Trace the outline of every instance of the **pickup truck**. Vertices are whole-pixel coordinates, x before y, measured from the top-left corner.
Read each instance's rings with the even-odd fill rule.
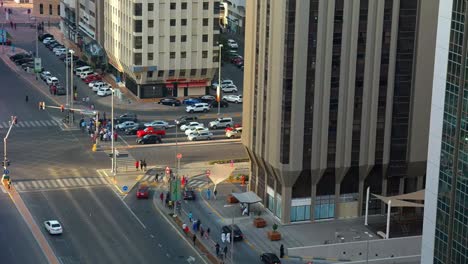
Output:
[[[166,135],[166,131],[163,129],[156,128],[152,127],[148,127],[142,130],[137,131],[137,137],[140,138],[144,137],[146,135],[157,135],[164,136]]]

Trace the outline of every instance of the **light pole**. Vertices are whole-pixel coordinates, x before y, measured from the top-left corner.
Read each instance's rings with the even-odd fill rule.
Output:
[[[68,96],[69,96],[68,92],[69,86],[69,79],[68,75],[69,75],[68,69],[69,71],[68,67],[69,63],[68,58],[69,49],[68,51],[67,49],[65,62],[66,66],[66,88],[65,86],[66,90],[66,105],[67,109],[69,105],[69,100]]]
[[[11,116],[11,119],[10,126],[6,135],[3,140],[4,142],[4,155],[3,159],[4,165],[3,163],[4,171],[6,171],[8,166],[7,151],[7,140],[12,129],[14,125],[15,124],[16,124],[17,117],[15,116]],[[2,177],[2,182],[3,184],[3,180],[9,175],[5,172]]]
[[[369,259],[369,240],[373,238],[373,234],[372,236],[369,232],[366,231],[364,232],[367,236],[367,243],[366,258],[366,263],[368,263]]]
[[[216,114],[220,115],[220,104],[221,98],[221,65],[222,49],[223,45],[221,44],[219,44],[219,61],[218,78],[217,96],[218,104],[218,113]]]
[[[153,88],[153,93],[154,103],[156,103],[155,90],[155,86],[151,87]]]
[[[114,177],[114,181],[115,183],[116,169],[116,155],[114,145],[114,88],[111,88],[111,135],[112,133],[111,137],[112,161],[112,170]]]
[[[234,263],[233,255],[234,251],[233,252],[234,246],[233,248],[234,242],[234,226],[233,228],[234,222],[234,215],[235,209],[232,214],[231,225],[231,238],[229,242],[231,243],[231,248],[230,257],[231,263]],[[233,207],[236,205],[232,204],[228,204],[223,206],[226,208],[229,207]]]
[[[70,49],[70,54],[71,58],[70,61],[71,65],[70,76],[70,88],[71,92],[70,97],[70,103],[72,109],[73,107],[73,97],[74,93],[73,88],[73,78],[74,80],[73,71],[73,54],[75,53],[74,50]],[[70,125],[72,125],[74,120],[73,119],[73,115],[71,115],[69,119],[70,123]]]

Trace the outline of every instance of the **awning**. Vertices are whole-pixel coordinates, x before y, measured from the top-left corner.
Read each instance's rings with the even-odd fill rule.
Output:
[[[204,87],[208,86],[208,82],[206,81],[196,81],[194,82],[179,82],[177,86],[179,87],[177,88],[181,88],[200,87]],[[166,88],[173,88],[173,83],[166,83]]]
[[[232,193],[233,196],[241,203],[251,204],[261,202],[262,200],[261,198],[257,196],[254,192],[250,191],[249,192],[237,193]]]
[[[389,204],[389,201],[391,201],[391,207],[424,207],[424,204],[409,202],[397,199],[396,199],[393,197],[386,197],[374,194],[371,194],[376,197],[386,204]]]
[[[209,179],[216,185],[224,181],[229,178],[229,177],[232,173],[234,170],[236,168],[228,164],[215,164],[211,170],[210,173]]]

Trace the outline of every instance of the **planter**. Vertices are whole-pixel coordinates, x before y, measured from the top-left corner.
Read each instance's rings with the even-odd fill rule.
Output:
[[[268,234],[268,238],[271,240],[269,241],[276,241],[281,240],[281,234],[279,232],[275,231],[268,231],[267,236]]]
[[[267,225],[266,221],[262,218],[255,218],[253,222],[253,225],[257,228],[262,228],[266,226]]]
[[[227,202],[231,204],[240,202],[232,195],[228,195],[227,198]]]

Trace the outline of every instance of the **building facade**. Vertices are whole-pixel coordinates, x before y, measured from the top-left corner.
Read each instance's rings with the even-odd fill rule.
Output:
[[[468,6],[465,0],[451,0],[449,1],[442,1],[438,18],[437,56],[433,86],[433,93],[430,136],[425,199],[425,209],[422,246],[422,263],[468,263],[468,119],[468,89],[467,85],[468,75],[468,24],[466,20],[468,13]]]
[[[88,61],[96,68],[106,69],[107,63],[107,57],[104,48],[104,1],[86,0],[78,0],[78,29],[79,33],[78,45],[82,50]]]
[[[245,30],[245,15],[246,9],[245,11],[246,1],[244,0],[228,0],[224,1],[228,4],[228,26],[231,32],[241,34],[243,34]]]
[[[60,18],[61,11],[60,4],[60,0],[37,0],[33,1],[33,7],[32,14],[34,17],[43,18],[49,18],[56,19]]]
[[[362,216],[364,190],[370,186],[371,192],[387,196],[424,189],[432,80],[433,70],[436,24],[434,17],[438,1],[398,0],[322,0],[248,1],[246,10],[243,141],[251,160],[250,189],[263,199],[265,206],[284,223]],[[373,202],[370,213],[381,213],[381,203]]]
[[[140,98],[148,98],[170,96],[204,95],[218,67],[219,55],[219,1],[211,0],[194,0],[182,1],[160,0],[126,1],[105,0],[104,5],[104,29],[105,35],[104,40],[106,53],[115,75],[120,79],[124,81],[127,88]]]
[[[60,3],[61,8],[60,17],[61,18],[60,23],[60,28],[63,33],[65,37],[74,42],[77,43],[80,35],[78,28],[78,0],[61,0]]]

